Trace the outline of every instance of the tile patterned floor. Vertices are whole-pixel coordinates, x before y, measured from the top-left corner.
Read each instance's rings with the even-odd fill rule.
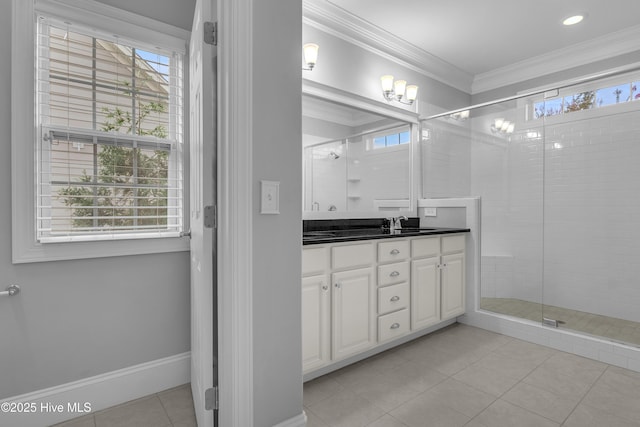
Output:
[[[627,370],[473,327],[456,324],[304,384],[304,408],[308,418],[308,427],[559,427],[640,427],[640,373]],[[55,427],[196,427],[189,384],[130,402],[61,424]]]
[[[623,369],[472,327],[458,324],[304,384],[304,403],[309,427],[429,427],[461,426],[474,427],[543,427],[549,426],[582,427],[640,427],[640,373]]]
[[[181,386],[97,412],[63,423],[55,425],[55,427],[197,427],[190,385],[186,384]]]
[[[563,321],[558,327],[586,333],[590,335],[607,338],[616,341],[640,347],[640,323],[636,322],[578,311],[560,307],[544,305],[544,317]],[[507,298],[481,298],[481,308],[488,311],[513,316],[538,322],[542,321],[543,306],[539,303]]]

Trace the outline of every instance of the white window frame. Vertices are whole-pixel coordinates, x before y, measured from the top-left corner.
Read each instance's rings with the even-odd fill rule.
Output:
[[[587,119],[600,117],[638,110],[640,103],[640,99],[627,101],[616,104],[609,104],[604,106],[554,115],[536,118],[534,110],[535,104],[544,100],[547,93],[547,99],[559,99],[588,91],[592,91],[596,92],[601,89],[628,83],[630,84],[635,81],[640,81],[640,75],[636,72],[631,72],[611,77],[599,79],[595,81],[587,83],[573,85],[526,98],[517,102],[520,107],[524,101],[526,106],[523,122],[529,127],[533,127],[540,126],[544,123],[548,125],[564,123],[571,121]],[[563,86],[568,82],[560,82],[556,86]],[[541,87],[533,89],[534,91],[544,89]]]
[[[12,92],[11,107],[12,227],[12,263],[22,263],[185,251],[189,250],[189,237],[145,237],[128,239],[45,243],[38,243],[36,237],[36,148],[35,141],[37,130],[35,125],[36,105],[35,81],[36,61],[35,43],[36,21],[36,12],[81,23],[101,31],[117,28],[120,36],[152,45],[159,45],[184,53],[187,59],[187,48],[190,32],[90,0],[38,0],[34,1],[12,0]],[[184,228],[188,230],[188,174],[184,174]],[[184,171],[188,171],[188,126],[184,126]],[[188,88],[188,81],[185,80],[183,87]],[[189,102],[184,99],[185,110]],[[188,118],[186,110],[183,117]],[[185,59],[184,69],[188,65]],[[185,79],[189,73],[185,70]]]
[[[400,150],[410,149],[413,139],[413,127],[410,123],[394,128],[376,132],[366,135],[366,154],[380,154]],[[404,133],[402,132],[409,131],[409,141],[405,143],[401,143],[394,145],[382,147],[375,147],[374,139],[378,137]]]

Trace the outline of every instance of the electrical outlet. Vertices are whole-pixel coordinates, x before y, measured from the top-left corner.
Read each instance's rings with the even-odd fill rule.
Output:
[[[437,208],[433,207],[425,207],[424,210],[424,216],[429,217],[436,217],[437,215]]]

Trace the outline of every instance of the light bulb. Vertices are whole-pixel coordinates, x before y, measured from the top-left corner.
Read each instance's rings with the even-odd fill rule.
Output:
[[[381,77],[381,81],[382,89],[385,92],[389,92],[393,91],[393,83],[394,77],[391,75],[385,75]]]
[[[407,86],[406,87],[406,96],[407,100],[411,102],[415,101],[417,97],[418,87],[417,85],[409,85]]]
[[[397,99],[402,99],[404,96],[407,83],[406,80],[398,80],[394,82],[394,89],[395,95]]]
[[[307,66],[309,70],[313,69],[317,61],[319,46],[314,43],[308,43],[303,46],[304,55],[304,59]]]

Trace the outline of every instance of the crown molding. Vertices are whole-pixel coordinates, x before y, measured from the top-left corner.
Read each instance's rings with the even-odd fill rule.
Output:
[[[414,71],[465,92],[470,93],[473,81],[472,75],[380,28],[336,6],[325,0],[303,0],[303,23],[325,32]]]
[[[640,50],[640,25],[625,29],[591,40],[576,44],[484,73],[475,76],[472,86],[471,94],[476,94],[532,79],[546,75],[585,65]]]

